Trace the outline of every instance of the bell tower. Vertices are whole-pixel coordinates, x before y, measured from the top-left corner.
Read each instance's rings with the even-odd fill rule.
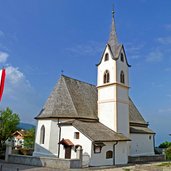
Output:
[[[129,137],[129,77],[128,70],[130,66],[128,63],[123,45],[118,42],[115,25],[114,16],[114,11],[112,11],[112,25],[110,34],[109,39],[107,43],[101,58],[99,64],[97,64],[97,68],[98,72],[97,77],[98,101],[98,113],[99,121],[113,130],[119,133],[123,133],[125,135]]]

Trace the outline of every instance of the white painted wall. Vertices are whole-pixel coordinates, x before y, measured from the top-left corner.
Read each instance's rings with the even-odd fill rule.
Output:
[[[125,55],[124,58],[124,62],[121,61],[120,56],[117,60],[113,60],[111,56],[109,48],[108,49],[108,45],[105,50],[105,52],[101,62],[98,66],[98,76],[97,80],[98,84],[97,83],[98,93],[98,113],[99,121],[113,130],[117,132],[122,133],[128,137],[129,137],[129,98],[128,92],[129,90],[128,85],[129,87],[128,72],[128,64],[127,66]],[[104,84],[103,81],[104,74],[105,70],[109,70],[110,76],[110,83]],[[124,70],[125,80],[125,84],[121,83],[120,82],[120,72]],[[109,55],[109,59],[108,61],[104,61],[105,55],[107,52]],[[124,56],[124,52],[122,48],[122,52]]]
[[[74,127],[72,126],[62,126],[61,129],[61,141],[62,139],[62,138],[67,139],[68,139],[75,145],[81,145],[83,150],[83,165],[87,165],[88,167],[90,160],[89,160],[91,156],[91,141],[85,136]],[[60,145],[60,158],[65,158],[65,150],[63,146],[64,145]],[[71,153],[71,158],[76,158],[76,151],[75,153],[74,148],[72,148]],[[74,136],[74,132],[78,132],[80,133],[80,137],[79,139],[75,139]]]
[[[97,86],[99,86],[103,85],[103,76],[105,71],[108,70],[109,70],[110,76],[110,82],[116,82],[116,75],[114,71],[116,70],[116,63],[112,58],[111,52],[110,51],[108,47],[109,46],[107,46],[103,55],[101,63],[98,67],[97,80]],[[106,53],[110,54],[109,55],[109,59],[108,61],[104,61],[104,58]]]
[[[122,48],[121,52],[124,56],[124,62],[122,62],[120,56],[119,58],[116,62],[117,68],[117,82],[121,83],[120,82],[120,75],[121,71],[123,71],[125,76],[125,85],[128,86],[129,86],[129,70],[128,66],[126,62],[126,58],[123,50]]]
[[[130,152],[130,156],[134,156],[149,155],[154,155],[154,147],[153,136],[155,135],[149,134],[132,134],[131,132],[130,136],[132,141],[131,140]],[[151,135],[151,139],[149,138]]]
[[[118,130],[116,130],[120,133],[122,133],[129,138],[130,134],[129,136],[129,111],[128,104],[123,103],[119,103],[119,101],[117,105],[118,105]]]
[[[127,142],[118,142],[117,146],[116,144],[115,147],[115,151],[114,153],[115,159],[111,158],[110,159],[106,159],[106,152],[110,150],[111,151],[113,151],[113,145],[116,143],[114,142],[105,142],[105,146],[101,148],[101,153],[94,153],[94,148],[92,144],[92,157],[90,161],[90,166],[98,166],[109,165],[113,165],[115,161],[116,166],[118,164],[127,164],[128,160],[128,159]]]
[[[112,85],[111,86],[107,86],[101,87],[99,89],[100,91],[98,93],[98,102],[102,102],[103,104],[103,102],[116,101],[116,87]]]
[[[106,152],[110,150],[113,151],[113,144],[115,143],[104,143],[107,145],[103,147],[102,146],[101,153],[94,153],[94,147],[92,144],[92,152],[91,150],[92,157],[90,162],[90,166],[98,166],[109,165],[113,165],[113,158],[107,159],[106,158]]]
[[[57,152],[58,138],[58,130],[57,121],[49,120],[39,120],[37,121],[36,134],[35,143],[35,147],[34,151],[33,156],[57,156]],[[45,140],[44,144],[40,144],[40,133],[42,125],[46,126],[45,127]]]
[[[98,104],[98,111],[99,111],[98,113],[99,121],[111,129],[116,131],[117,129],[117,125],[115,124],[116,120],[116,103],[112,102],[105,102]]]
[[[14,138],[13,136],[12,141],[15,143],[13,144],[15,148],[20,147],[24,148],[24,139],[19,139],[15,137]]]
[[[118,165],[123,164],[127,164],[128,162],[128,143],[125,141],[121,142],[117,142],[119,143],[115,146],[115,158],[116,156],[115,160],[115,164]]]

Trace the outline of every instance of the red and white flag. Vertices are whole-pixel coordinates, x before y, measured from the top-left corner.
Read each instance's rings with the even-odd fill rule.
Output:
[[[4,68],[0,70],[0,101],[1,101],[3,93],[5,81],[6,73],[5,68]]]

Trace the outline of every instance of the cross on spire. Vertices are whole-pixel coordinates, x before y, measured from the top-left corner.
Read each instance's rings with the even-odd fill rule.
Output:
[[[112,18],[114,18],[114,12],[115,14],[114,7],[114,3],[112,6]]]
[[[109,38],[108,43],[110,46],[113,54],[115,57],[116,51],[116,50],[119,44],[118,41],[116,31],[114,17],[114,12],[115,14],[114,10],[114,6],[113,4],[112,13],[112,25],[110,34]]]

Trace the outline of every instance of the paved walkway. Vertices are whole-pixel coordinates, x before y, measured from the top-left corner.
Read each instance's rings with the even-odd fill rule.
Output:
[[[159,163],[140,164],[136,165],[132,165],[120,167],[95,167],[79,169],[71,169],[67,170],[61,169],[56,169],[41,167],[30,166],[17,164],[7,163],[2,160],[0,160],[0,171],[171,171],[171,164],[168,165],[170,166],[160,166],[161,162]],[[164,163],[163,161],[162,163]]]

